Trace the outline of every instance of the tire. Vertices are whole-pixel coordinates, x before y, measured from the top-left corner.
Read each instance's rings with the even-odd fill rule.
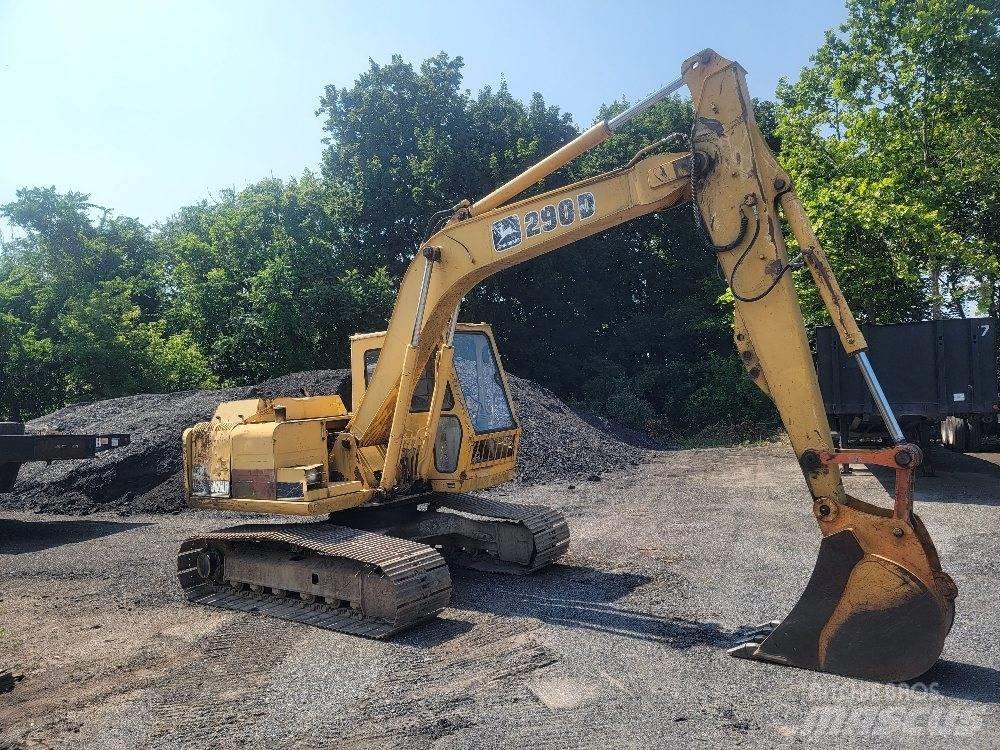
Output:
[[[941,441],[942,447],[946,448],[954,451],[955,435],[954,419],[951,417],[945,417],[939,424]]]
[[[970,452],[979,452],[982,448],[982,423],[979,417],[975,416],[964,420],[966,436],[966,444],[965,451]]]
[[[965,453],[968,449],[968,440],[969,434],[966,420],[961,418],[950,418],[954,420],[954,451]]]

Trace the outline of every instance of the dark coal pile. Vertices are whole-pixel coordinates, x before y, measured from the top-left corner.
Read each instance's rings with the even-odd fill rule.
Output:
[[[140,395],[68,407],[28,423],[28,431],[77,433],[130,432],[131,444],[88,460],[25,464],[12,494],[0,495],[0,508],[80,515],[94,512],[143,513],[175,512],[184,508],[180,440],[182,429],[209,418],[220,401],[284,395],[319,395],[339,393],[349,405],[349,383],[346,370],[318,370],[292,374],[251,386],[216,390]],[[511,376],[510,380],[518,414],[523,426],[517,480],[524,483],[538,483],[560,478],[582,479],[640,463],[647,445],[620,429],[573,411],[550,391],[530,381]]]
[[[551,391],[529,380],[508,376],[517,414],[523,429],[519,447],[517,480],[526,483],[539,483],[561,478],[583,478],[636,465],[641,462],[647,449],[654,447],[648,439],[590,416],[576,413]]]

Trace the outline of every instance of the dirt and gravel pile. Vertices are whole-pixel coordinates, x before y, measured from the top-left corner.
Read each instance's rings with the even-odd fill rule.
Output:
[[[645,436],[570,408],[551,391],[527,379],[508,376],[517,414],[523,429],[519,448],[517,478],[520,482],[532,484],[563,478],[599,476],[602,472],[622,469],[640,464],[646,450],[656,446]]]
[[[25,464],[12,494],[0,495],[0,508],[80,515],[103,510],[124,514],[172,512],[184,509],[180,437],[184,428],[209,418],[220,401],[284,395],[317,395],[339,393],[347,400],[347,370],[321,370],[296,373],[247,387],[162,394],[146,394],[72,406],[27,423],[29,432],[131,433],[131,444],[88,460]],[[603,472],[638,465],[648,445],[640,437],[572,410],[548,390],[528,380],[511,377],[511,388],[523,427],[517,479],[525,483],[547,482],[557,478],[585,480]]]

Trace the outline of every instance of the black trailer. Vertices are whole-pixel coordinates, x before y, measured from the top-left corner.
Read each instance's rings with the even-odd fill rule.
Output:
[[[0,492],[9,492],[13,487],[22,464],[26,462],[80,459],[92,458],[98,453],[127,445],[130,441],[130,434],[79,435],[73,434],[25,434],[25,425],[19,422],[0,422]]]
[[[886,325],[861,326],[870,347],[869,356],[891,405],[909,439],[926,449],[939,430],[943,445],[960,450],[980,451],[984,435],[997,435],[1000,398],[998,391],[998,341],[995,318],[969,318]],[[827,414],[845,445],[851,432],[878,433],[885,429],[854,359],[846,355],[834,330],[827,326],[816,330],[816,357],[819,380]]]

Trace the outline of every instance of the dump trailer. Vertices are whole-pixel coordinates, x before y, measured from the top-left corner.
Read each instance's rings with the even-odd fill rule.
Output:
[[[885,381],[885,391],[904,430],[926,453],[939,433],[943,445],[958,450],[979,451],[986,436],[997,435],[1000,410],[1000,388],[998,384],[998,339],[995,318],[979,318],[938,320],[903,324],[861,326],[872,347],[871,360]],[[847,445],[851,433],[884,435],[886,428],[854,359],[846,355],[834,329],[828,326],[816,330],[816,361],[825,408],[832,424],[839,433],[842,447]]]
[[[130,435],[121,433],[103,434],[65,434],[61,433],[29,434],[25,432],[25,424],[18,422],[0,422],[0,492],[10,492],[13,488],[22,464],[41,460],[47,463],[58,460],[89,459],[100,453],[127,445],[130,441]]]
[[[368,637],[387,637],[440,612],[450,600],[450,564],[527,575],[557,560],[569,547],[569,528],[561,512],[540,506],[511,504],[472,493],[513,479],[521,430],[490,326],[457,322],[463,296],[493,274],[644,215],[689,202],[706,251],[717,259],[735,299],[734,343],[750,378],[776,405],[809,489],[809,499],[791,512],[812,514],[823,536],[816,568],[799,602],[785,619],[761,624],[731,653],[738,657],[874,679],[903,680],[919,676],[937,660],[954,617],[955,584],[942,568],[929,533],[913,510],[912,478],[921,450],[905,441],[868,358],[868,348],[786,171],[776,162],[756,124],[742,66],[706,49],[682,63],[681,77],[646,99],[592,128],[478,201],[463,200],[431,217],[426,234],[403,277],[387,331],[357,335],[351,340],[351,408],[339,396],[283,397],[222,403],[209,420],[186,429],[183,439],[187,501],[196,508],[297,516],[300,522],[246,524],[198,535],[182,543],[177,562],[179,583],[191,602],[274,616]],[[862,455],[835,449],[828,425],[791,269],[807,267],[842,341],[862,369],[894,437],[892,446]],[[618,169],[514,202],[510,201],[580,155],[615,135],[628,121],[686,85],[691,92],[694,121],[687,152],[665,153],[660,149],[677,139],[666,133]],[[852,461],[892,466],[897,478],[891,507],[876,506],[846,494],[839,467]],[[802,250],[801,258],[790,258],[781,232],[786,221]],[[749,529],[759,522],[751,496],[731,510],[747,515]]]

